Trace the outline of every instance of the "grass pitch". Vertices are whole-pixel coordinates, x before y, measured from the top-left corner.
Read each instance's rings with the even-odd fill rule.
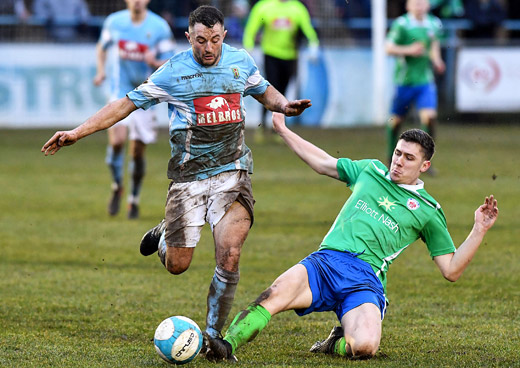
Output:
[[[169,315],[186,315],[204,327],[207,289],[214,271],[214,251],[211,233],[205,228],[190,269],[182,275],[172,276],[165,271],[156,256],[142,257],[137,247],[142,234],[162,218],[168,181],[165,174],[169,151],[167,136],[162,133],[159,143],[148,148],[148,168],[142,195],[141,219],[134,221],[126,220],[125,211],[112,219],[105,214],[109,193],[109,175],[104,163],[106,133],[98,133],[62,150],[55,157],[44,157],[38,150],[53,132],[1,130],[0,138],[0,367],[167,367],[154,350],[152,340],[155,327]],[[438,149],[434,162],[440,174],[435,177],[424,176],[427,190],[443,205],[454,242],[458,246],[471,230],[474,212],[487,194],[495,194],[499,202],[500,216],[472,263],[458,282],[450,283],[443,279],[420,241],[408,248],[390,268],[388,287],[390,303],[384,323],[380,351],[373,360],[352,362],[336,357],[311,354],[307,351],[314,341],[326,337],[336,321],[334,313],[317,313],[300,318],[290,311],[276,316],[254,342],[238,350],[239,366],[298,367],[520,367],[520,247],[520,195],[519,126],[448,125],[439,128]],[[255,145],[248,131],[248,139],[255,158],[254,190],[256,199],[255,222],[243,250],[240,280],[232,316],[252,301],[282,272],[316,249],[350,192],[341,182],[317,175],[284,146],[275,143]],[[322,147],[335,156],[384,159],[385,141],[383,128],[332,130],[298,130],[301,135]],[[189,366],[200,367],[212,365],[199,357]]]

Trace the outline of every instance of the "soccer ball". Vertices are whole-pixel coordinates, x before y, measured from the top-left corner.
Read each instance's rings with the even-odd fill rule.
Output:
[[[187,363],[191,361],[197,356],[201,349],[203,341],[202,332],[196,323],[192,320],[183,316],[173,316],[166,319],[160,323],[155,332],[154,339],[155,348],[158,354],[167,362],[178,365]]]

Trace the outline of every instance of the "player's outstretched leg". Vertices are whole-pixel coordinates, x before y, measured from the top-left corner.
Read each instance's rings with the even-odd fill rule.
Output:
[[[309,352],[318,353],[333,354],[337,352],[337,343],[344,335],[343,328],[340,326],[334,326],[328,337],[324,340],[318,341],[312,345]]]
[[[140,253],[144,256],[148,256],[154,253],[158,250],[161,237],[165,229],[165,220],[163,219],[159,224],[145,233],[141,240],[140,245]]]

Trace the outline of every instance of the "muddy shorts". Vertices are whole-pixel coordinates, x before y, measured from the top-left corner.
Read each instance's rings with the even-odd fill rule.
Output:
[[[212,231],[233,203],[237,201],[248,211],[253,224],[253,208],[254,202],[250,177],[246,171],[238,170],[224,172],[207,179],[183,183],[170,182],[166,203],[165,216],[166,225],[165,232],[165,238],[167,246],[180,247],[195,247],[200,239],[202,228],[206,222],[210,224]]]

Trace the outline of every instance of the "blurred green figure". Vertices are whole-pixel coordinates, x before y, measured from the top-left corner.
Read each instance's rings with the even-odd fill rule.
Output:
[[[261,0],[253,6],[244,30],[243,39],[243,47],[250,52],[254,47],[257,34],[262,28],[261,48],[264,55],[264,76],[280,93],[285,94],[288,85],[292,77],[296,76],[298,61],[299,35],[301,31],[308,41],[311,60],[317,60],[319,40],[316,32],[312,25],[309,13],[304,5],[299,0]],[[266,134],[272,133],[272,129],[266,129],[266,111],[264,107],[262,115],[261,128],[254,137],[258,141],[263,141]]]

